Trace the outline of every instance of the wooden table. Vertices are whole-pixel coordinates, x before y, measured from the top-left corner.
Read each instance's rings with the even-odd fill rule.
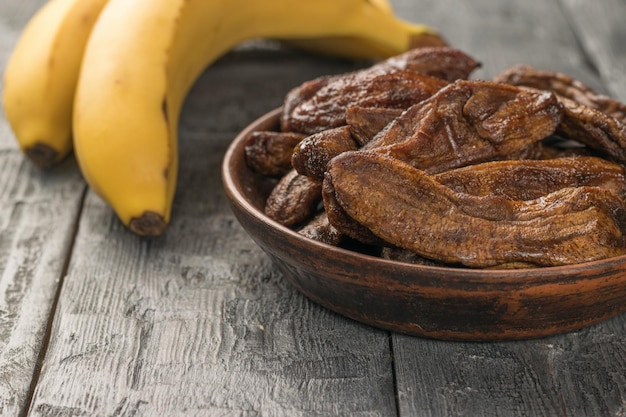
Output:
[[[235,221],[223,191],[220,174],[221,157],[234,135],[256,117],[277,106],[290,88],[318,75],[348,71],[364,65],[292,51],[271,42],[253,42],[237,48],[207,70],[186,101],[180,128],[181,170],[171,227],[162,239],[145,240],[128,233],[105,204],[86,187],[73,156],[53,170],[41,172],[20,154],[3,114],[0,118],[0,416],[405,416],[626,416],[626,315],[572,333],[531,341],[490,343],[454,343],[410,337],[364,326],[319,307],[293,289]],[[395,0],[398,15],[439,28],[451,44],[466,51],[484,64],[474,77],[489,77],[512,64],[523,63],[568,73],[600,91],[626,101],[626,2],[622,0],[476,0],[469,2],[446,0]],[[0,6],[0,69],[4,65],[23,25],[44,0],[3,0]]]

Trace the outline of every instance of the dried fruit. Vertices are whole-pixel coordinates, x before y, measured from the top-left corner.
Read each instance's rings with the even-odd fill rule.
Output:
[[[373,152],[346,152],[330,162],[325,181],[331,181],[337,201],[349,216],[370,230],[373,234],[395,246],[410,250],[426,258],[447,263],[458,263],[471,267],[493,267],[510,264],[533,266],[548,266],[578,263],[625,254],[624,236],[626,215],[624,202],[608,190],[597,187],[564,188],[538,199],[519,201],[496,197],[479,197],[455,192],[439,183],[426,173],[396,159]]]
[[[248,165],[268,176],[279,176],[289,169],[272,191],[264,207],[267,215],[310,239],[398,261],[424,265],[481,268],[521,268],[572,264],[626,254],[626,205],[626,105],[601,94],[564,74],[520,66],[507,69],[490,81],[474,81],[465,79],[480,64],[464,53],[447,47],[413,50],[363,70],[341,75],[320,77],[295,88],[285,97],[279,132],[263,132],[252,135],[246,149]]]
[[[346,109],[354,104],[365,107],[380,107],[405,109],[433,95],[449,82],[437,78],[407,70],[395,70],[389,73],[367,72],[357,72],[320,83],[322,87],[306,100],[298,96],[294,99],[292,94],[286,99],[283,114],[281,120],[281,127],[283,131],[291,131],[312,134],[328,129],[341,126],[346,124]],[[295,104],[289,101],[295,100]]]
[[[552,92],[531,91],[513,86],[481,81],[459,81],[444,88],[431,98],[413,106],[392,122],[364,147],[397,158],[423,170],[433,173],[484,161],[502,158],[526,148],[552,134],[561,121],[562,107]]]
[[[383,246],[387,244],[384,240],[377,236],[369,229],[357,221],[346,211],[338,200],[335,192],[332,179],[328,178],[328,173],[325,173],[325,178],[322,184],[322,195],[325,211],[329,221],[340,233],[366,245],[379,246]]]
[[[355,106],[350,106],[346,113],[346,123],[350,128],[350,132],[354,141],[361,147],[368,143],[393,120],[402,114],[403,109],[369,107]]]
[[[351,137],[351,131],[349,126],[343,126],[326,130],[308,137],[300,142],[293,152],[291,160],[291,165],[301,174],[322,181],[327,163],[334,157],[344,152],[359,149]]]
[[[576,102],[582,105],[593,108],[626,124],[626,105],[605,95],[596,93],[594,90],[580,81],[560,72],[536,69],[529,65],[517,65],[503,71],[492,79],[496,82],[501,82],[513,85],[525,86],[543,90],[549,90],[554,92],[558,95]]]
[[[343,236],[329,221],[325,211],[322,211],[301,228],[298,231],[298,233],[308,238],[334,246],[337,246],[342,242]]]
[[[321,199],[321,183],[299,174],[295,170],[291,170],[275,186],[267,199],[265,207],[265,214],[272,219],[286,226],[293,226],[301,223],[307,220],[316,212],[317,206]]]
[[[541,197],[563,188],[587,186],[595,186],[609,190],[622,199],[626,199],[626,173],[623,166],[597,157],[571,157],[545,160],[512,160],[488,162],[456,169],[437,174],[433,178],[440,183],[457,192],[480,196],[494,195],[514,200],[529,200]]]
[[[264,175],[272,177],[280,177],[284,175],[292,169],[291,160],[294,147],[299,144],[307,135],[291,132],[258,131],[260,132],[253,132],[246,140],[244,147],[245,159],[248,166],[257,172]]]
[[[371,67],[366,71],[374,71],[389,72],[395,69],[400,70],[408,70],[438,78],[451,82],[461,79],[467,79],[472,72],[481,66],[475,59],[460,50],[444,46],[432,47],[415,48],[403,53],[389,58]]]
[[[590,107],[580,104],[568,99],[561,98],[564,108],[564,114],[562,123],[558,126],[558,133],[563,136],[578,141],[599,152],[605,156],[626,165],[626,125],[616,119]]]
[[[360,105],[368,107],[389,107],[404,108],[429,96],[448,83],[460,79],[466,79],[480,64],[470,56],[459,50],[443,46],[416,48],[361,70],[333,76],[323,76],[304,83],[290,91],[285,97],[281,119],[281,130],[302,132],[312,134],[328,128],[336,127],[345,124],[345,111],[349,105]],[[395,84],[392,80],[399,80]]]

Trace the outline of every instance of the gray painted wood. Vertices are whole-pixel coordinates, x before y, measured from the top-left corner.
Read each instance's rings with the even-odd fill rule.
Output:
[[[578,0],[560,0],[569,17],[586,54],[596,67],[604,83],[609,94],[623,101],[626,100],[626,80],[624,76],[626,72],[626,31],[623,17],[626,12],[626,3],[622,0],[609,0],[598,3]]]
[[[39,356],[45,345],[45,338],[50,316],[70,249],[85,186],[74,162],[69,160],[50,172],[41,172],[22,156],[5,119],[4,114],[0,112],[0,416],[17,416],[26,409],[29,400],[33,378],[37,374]],[[25,22],[42,2],[9,0],[2,3],[0,17],[0,67],[3,71],[10,52]]]
[[[626,409],[626,356],[624,348],[626,341],[626,320],[620,318],[564,336],[557,336],[534,341],[467,344],[420,340],[394,335],[394,356],[397,366],[400,416],[535,416],[623,416]]]
[[[564,72],[598,89],[603,88],[594,70],[576,44],[575,35],[557,1],[553,0],[542,2],[534,0],[522,3],[504,0],[463,2],[428,0],[421,0],[416,3],[406,0],[394,0],[398,11],[405,14],[409,20],[426,22],[440,29],[450,44],[472,54],[482,63],[483,67],[474,74],[474,78],[489,78],[507,67],[522,63],[529,64],[542,69],[549,69]]]
[[[5,119],[0,119],[0,416],[354,416],[626,416],[626,316],[569,334],[539,340],[510,343],[450,343],[391,334],[356,323],[316,306],[293,289],[243,231],[230,212],[219,178],[221,157],[232,137],[250,121],[280,104],[289,88],[318,75],[348,71],[362,65],[289,51],[271,42],[250,42],[211,66],[193,89],[185,105],[181,122],[181,169],[171,228],[162,239],[144,240],[129,234],[102,201],[89,191],[81,207],[84,185],[74,159],[45,174],[32,167],[18,152]],[[625,99],[623,38],[624,2],[619,0],[595,2],[564,0],[514,2],[508,1],[392,0],[399,16],[440,28],[451,43],[484,62],[476,78],[487,78],[508,66],[522,62],[567,73],[598,89]],[[42,0],[5,0],[0,6],[0,63],[2,67],[18,33]],[[55,306],[49,342],[45,331]]]

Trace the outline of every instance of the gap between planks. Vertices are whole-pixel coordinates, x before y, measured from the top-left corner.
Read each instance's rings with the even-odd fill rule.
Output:
[[[20,417],[26,417],[29,415],[33,400],[36,387],[39,381],[43,364],[45,360],[51,336],[52,328],[63,286],[65,278],[67,274],[72,256],[74,247],[78,233],[80,221],[82,215],[86,197],[87,196],[88,186],[84,184],[77,213],[72,228],[72,233],[70,242],[59,277],[55,295],[50,308],[43,338],[40,346],[40,350],[35,363],[26,401]]]

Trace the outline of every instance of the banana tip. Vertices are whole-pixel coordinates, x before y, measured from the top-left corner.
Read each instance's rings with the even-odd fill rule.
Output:
[[[421,34],[412,35],[409,40],[409,49],[424,47],[443,46],[448,46],[447,43],[443,37],[436,33],[419,33]]]
[[[128,226],[131,231],[139,236],[152,237],[157,237],[163,234],[167,227],[167,223],[162,215],[149,211],[144,213],[139,217],[132,218]]]
[[[38,167],[42,169],[47,169],[53,167],[56,163],[58,159],[59,152],[48,145],[42,143],[38,143],[26,149],[25,152],[26,156]]]

